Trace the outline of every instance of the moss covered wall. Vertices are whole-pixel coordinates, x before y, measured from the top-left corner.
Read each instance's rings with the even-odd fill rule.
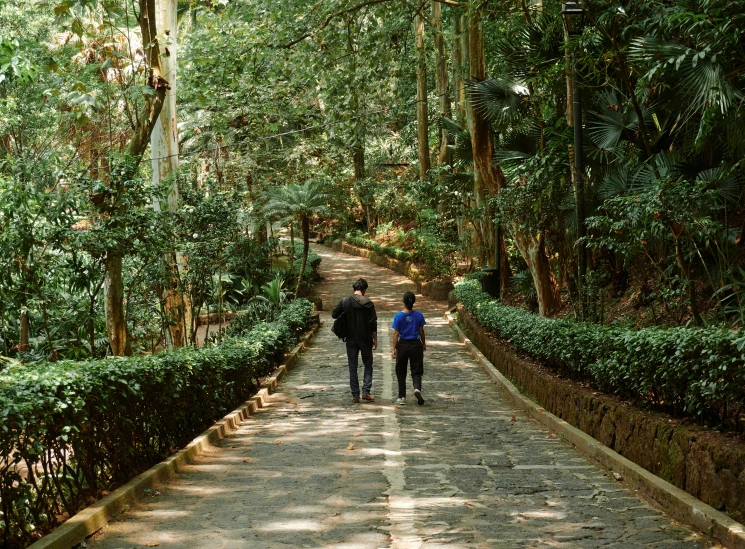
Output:
[[[577,384],[556,377],[521,359],[497,344],[472,316],[459,305],[458,310],[460,324],[469,338],[499,371],[553,414],[573,425],[625,457],[715,508],[725,512],[738,522],[745,522],[745,443],[693,425],[682,425],[663,415],[639,409],[606,395],[596,393]]]

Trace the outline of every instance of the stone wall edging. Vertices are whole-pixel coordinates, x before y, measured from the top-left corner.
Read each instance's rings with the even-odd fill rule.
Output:
[[[316,321],[285,358],[284,362],[277,367],[273,375],[263,383],[261,389],[253,396],[190,442],[185,448],[150,468],[97,502],[84,509],[30,546],[29,549],[71,549],[99,530],[123,510],[142,499],[146,491],[174,477],[179,470],[193,461],[195,457],[239,427],[240,422],[255,414],[264,404],[268,396],[275,392],[279,383],[293,368],[301,352],[320,328],[320,322]]]
[[[633,487],[640,490],[659,504],[672,516],[710,535],[730,549],[745,549],[745,527],[724,513],[653,473],[637,463],[613,450],[601,440],[597,440],[585,431],[588,421],[579,421],[579,427],[552,413],[552,405],[558,401],[581,408],[591,417],[599,407],[609,405],[597,397],[590,397],[578,391],[572,396],[567,384],[548,403],[541,398],[541,393],[552,392],[549,387],[557,385],[556,380],[539,374],[519,358],[495,345],[474,317],[459,305],[457,309],[464,331],[449,313],[448,322],[480,365],[506,392],[511,401],[535,419],[562,436],[585,454],[591,457],[610,470],[618,473]],[[619,410],[620,406],[612,410],[614,421],[623,421],[620,417],[626,413],[628,422],[642,418],[641,412],[630,409]],[[645,450],[648,457],[655,454],[661,444],[656,438],[641,439],[639,446]],[[537,399],[545,408],[523,395],[508,378],[515,380],[526,392]],[[629,437],[642,436],[649,431],[648,427],[635,432],[627,433]],[[537,386],[542,386],[543,390],[534,391]],[[596,427],[604,424],[600,419]],[[666,433],[664,429],[656,432]]]
[[[352,245],[344,241],[340,242],[325,241],[323,245],[330,247],[335,251],[358,257],[362,257],[377,265],[391,270],[408,278],[416,283],[418,293],[436,300],[447,301],[449,292],[452,288],[452,283],[448,281],[449,287],[442,287],[442,283],[438,285],[436,280],[430,280],[426,271],[414,263],[401,261],[383,254],[379,254],[372,250]]]

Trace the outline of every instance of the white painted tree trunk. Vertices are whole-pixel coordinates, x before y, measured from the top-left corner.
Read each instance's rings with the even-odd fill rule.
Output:
[[[153,186],[158,186],[172,177],[167,203],[168,210],[176,210],[179,206],[180,200],[177,176],[180,165],[179,154],[176,95],[177,87],[178,39],[177,0],[156,0],[156,24],[159,34],[161,70],[169,85],[160,116],[153,130],[151,138],[152,156]],[[165,260],[173,277],[172,281],[166,289],[166,312],[169,318],[170,329],[166,331],[166,339],[169,347],[175,346],[180,347],[191,341],[191,305],[187,295],[180,290],[176,281],[184,275],[187,265],[184,257],[176,251],[168,254]],[[157,197],[154,201],[154,208],[158,211],[162,208]]]

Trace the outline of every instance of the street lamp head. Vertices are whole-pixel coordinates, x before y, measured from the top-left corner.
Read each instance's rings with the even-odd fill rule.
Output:
[[[584,11],[579,2],[573,1],[563,1],[562,4],[561,12],[567,32],[571,36],[581,35],[584,27]]]

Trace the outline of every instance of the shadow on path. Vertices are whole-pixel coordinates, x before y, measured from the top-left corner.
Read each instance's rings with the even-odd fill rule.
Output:
[[[156,546],[167,548],[219,548],[332,547],[336,548],[423,547],[536,548],[709,548],[705,540],[675,523],[548,431],[512,408],[467,353],[442,318],[447,305],[421,298],[417,305],[427,318],[428,350],[425,355],[424,406],[394,407],[395,381],[390,353],[390,323],[404,292],[416,288],[410,280],[363,260],[314,246],[323,259],[320,270],[324,278],[318,292],[327,311],[351,291],[351,281],[362,275],[371,284],[367,295],[377,303],[381,348],[375,353],[374,403],[352,405],[343,345],[330,333],[328,311],[322,313],[325,325],[265,408],[248,420],[219,447],[212,448],[165,486],[96,535],[88,546],[103,549]]]

